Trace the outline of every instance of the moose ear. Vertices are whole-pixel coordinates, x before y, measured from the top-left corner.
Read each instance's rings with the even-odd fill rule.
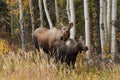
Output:
[[[64,27],[64,25],[61,21],[60,23],[60,27]]]
[[[70,30],[73,26],[73,23],[69,23],[68,27]]]

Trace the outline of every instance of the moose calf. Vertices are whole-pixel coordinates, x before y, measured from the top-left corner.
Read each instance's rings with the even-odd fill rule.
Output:
[[[53,45],[53,47],[55,51],[56,52],[52,54],[56,61],[57,63],[60,59],[61,63],[64,62],[66,62],[69,67],[71,65],[74,69],[74,63],[75,65],[76,58],[79,52],[81,53],[81,51],[87,51],[88,49],[88,47],[84,44],[84,40],[82,39],[75,40],[73,39],[69,39],[65,41],[61,40],[56,41]]]

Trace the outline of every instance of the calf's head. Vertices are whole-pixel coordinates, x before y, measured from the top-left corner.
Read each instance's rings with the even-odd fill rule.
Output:
[[[85,44],[83,39],[82,38],[81,36],[77,41],[78,43],[78,48],[81,54],[82,51],[87,51],[88,49],[88,48]]]

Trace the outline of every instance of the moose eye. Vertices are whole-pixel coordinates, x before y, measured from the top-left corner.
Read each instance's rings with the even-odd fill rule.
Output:
[[[82,44],[83,43],[79,43],[80,47]]]

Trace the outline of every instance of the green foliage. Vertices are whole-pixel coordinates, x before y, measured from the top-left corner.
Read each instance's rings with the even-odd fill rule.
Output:
[[[84,28],[85,24],[84,19],[84,9],[83,0],[75,0],[74,3],[75,10],[76,24],[77,36],[81,36],[80,35],[84,36],[85,33],[83,32],[85,31]]]
[[[3,6],[1,7],[0,8],[0,17],[4,17],[8,16],[8,10],[7,5],[4,0],[0,0],[0,6]]]

